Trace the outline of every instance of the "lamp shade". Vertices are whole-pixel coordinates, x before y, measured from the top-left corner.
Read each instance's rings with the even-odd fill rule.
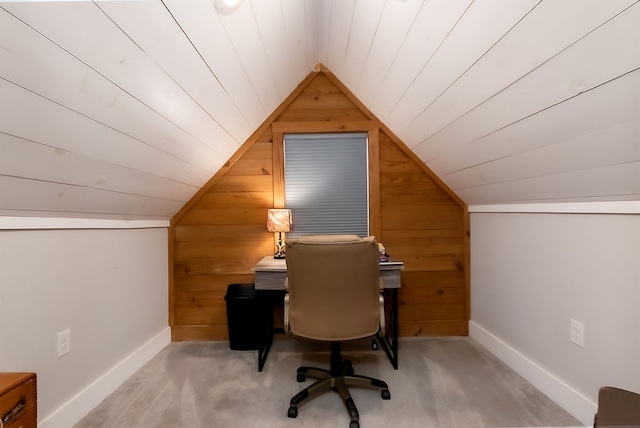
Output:
[[[267,226],[267,230],[270,232],[289,232],[291,229],[292,219],[291,214],[291,210],[287,209],[268,209]]]

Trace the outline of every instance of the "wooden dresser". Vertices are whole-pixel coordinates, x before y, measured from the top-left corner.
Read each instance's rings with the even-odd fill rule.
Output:
[[[0,428],[37,428],[37,392],[36,373],[0,372]]]

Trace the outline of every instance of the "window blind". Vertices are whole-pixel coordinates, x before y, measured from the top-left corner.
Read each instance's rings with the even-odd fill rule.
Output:
[[[326,133],[324,134],[286,134],[284,140],[285,206],[292,210],[293,224],[292,231],[287,234],[291,237],[318,234],[354,234],[360,236],[368,236],[368,178],[367,133]]]

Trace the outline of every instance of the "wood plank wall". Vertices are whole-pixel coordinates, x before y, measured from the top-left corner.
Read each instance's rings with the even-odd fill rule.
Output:
[[[266,209],[283,204],[281,142],[283,130],[294,129],[298,132],[365,130],[377,146],[377,174],[371,200],[376,201],[372,223],[390,255],[405,261],[400,294],[399,327],[401,336],[438,335],[466,335],[469,316],[467,211],[465,206],[428,171],[410,151],[326,70],[313,72],[293,96],[284,103],[261,128],[239,157],[222,173],[216,175],[172,221],[170,233],[170,322],[173,341],[228,339],[225,296],[228,283],[253,282],[252,266],[264,256],[274,252],[274,236],[266,231]]]
[[[467,335],[467,293],[465,285],[464,210],[455,202],[412,160],[385,134],[380,135],[381,205],[382,241],[390,255],[404,261],[405,267],[402,273],[402,287],[399,293],[399,335],[404,336],[441,335]]]

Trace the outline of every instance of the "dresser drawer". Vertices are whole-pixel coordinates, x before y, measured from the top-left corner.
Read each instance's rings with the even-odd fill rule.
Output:
[[[36,377],[35,373],[0,373],[0,428],[37,428],[37,392]]]

